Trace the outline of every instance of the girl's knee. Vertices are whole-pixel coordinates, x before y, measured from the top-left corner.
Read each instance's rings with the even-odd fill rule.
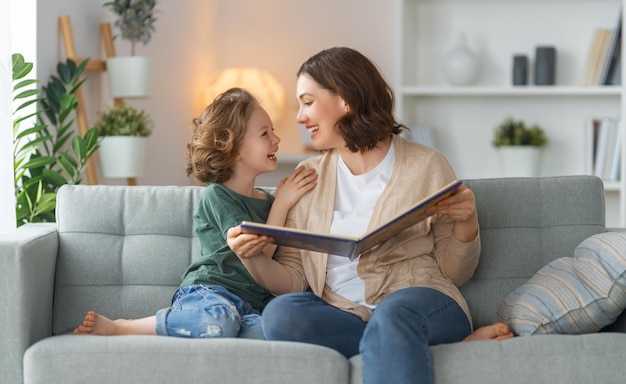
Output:
[[[200,338],[238,337],[240,329],[240,323],[241,319],[237,310],[226,304],[217,303],[203,308],[199,308],[183,310],[173,310],[167,312],[165,320],[168,335],[177,337]]]
[[[204,308],[204,313],[198,321],[199,327],[198,331],[200,338],[231,337],[237,337],[240,331],[241,325],[241,318],[236,308],[225,304],[214,304]]]

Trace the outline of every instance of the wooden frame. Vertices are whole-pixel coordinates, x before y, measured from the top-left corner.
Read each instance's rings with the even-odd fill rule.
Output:
[[[65,48],[66,57],[80,63],[84,60],[77,55],[74,40],[70,18],[67,14],[59,17],[60,28]],[[81,87],[76,89],[75,94],[78,100],[78,104],[76,110],[76,119],[78,127],[78,131],[81,136],[85,135],[89,128],[83,93]],[[101,24],[100,29],[107,58],[116,56],[111,27],[109,22]],[[88,184],[93,185],[98,184],[96,169],[92,158],[87,160],[86,175]],[[106,61],[90,59],[86,67],[87,70],[106,71]],[[118,98],[114,98],[114,106],[120,106],[124,104],[123,99]],[[135,186],[137,182],[136,178],[127,178],[128,185]]]

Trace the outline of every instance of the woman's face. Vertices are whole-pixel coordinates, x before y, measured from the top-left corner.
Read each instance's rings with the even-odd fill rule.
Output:
[[[313,147],[318,150],[324,150],[336,148],[341,149],[346,147],[344,138],[337,132],[335,128],[340,118],[348,111],[348,107],[342,98],[321,87],[316,81],[306,74],[301,74],[297,81],[297,97],[299,105],[297,120],[298,124],[304,124],[311,136]]]

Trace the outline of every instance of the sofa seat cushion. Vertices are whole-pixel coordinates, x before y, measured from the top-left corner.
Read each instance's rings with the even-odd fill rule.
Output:
[[[341,354],[329,348],[302,343],[265,341],[244,339],[187,339],[157,336],[93,336],[68,334],[46,338],[30,347],[24,357],[24,384],[47,383],[82,384],[115,383],[136,384],[157,383],[214,383],[229,382],[236,383],[347,383],[349,379],[349,363]]]
[[[430,346],[435,382],[441,384],[475,383],[486,384],[519,383],[543,383],[560,384],[583,383],[623,383],[626,376],[626,364],[622,364],[626,342],[626,334],[608,333],[597,333],[581,335],[548,335],[525,337],[517,337],[501,341],[476,341]],[[349,359],[352,374],[350,384],[362,384],[362,357],[358,355]]]
[[[496,314],[496,320],[506,322],[516,335],[551,334],[578,334],[594,332],[614,322],[626,306],[626,234],[612,232],[607,232],[592,236],[581,242],[575,250],[573,257],[562,257],[551,262],[539,270],[530,280],[507,295]]]

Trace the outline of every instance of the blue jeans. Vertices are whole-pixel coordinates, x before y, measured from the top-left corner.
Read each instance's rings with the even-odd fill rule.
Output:
[[[272,300],[264,310],[262,320],[265,337],[269,340],[283,340],[305,342],[329,347],[338,351],[348,358],[360,353],[362,358],[364,383],[433,383],[432,363],[429,346],[460,341],[471,333],[470,323],[460,306],[450,297],[430,288],[410,287],[390,294],[379,303],[368,322],[364,322],[360,317],[332,306],[310,292],[281,295]]]
[[[172,307],[157,311],[156,318],[156,334],[162,335],[192,338],[218,338],[235,337],[259,339],[263,338],[260,312],[242,299],[220,286],[193,285],[179,288],[172,299]]]

